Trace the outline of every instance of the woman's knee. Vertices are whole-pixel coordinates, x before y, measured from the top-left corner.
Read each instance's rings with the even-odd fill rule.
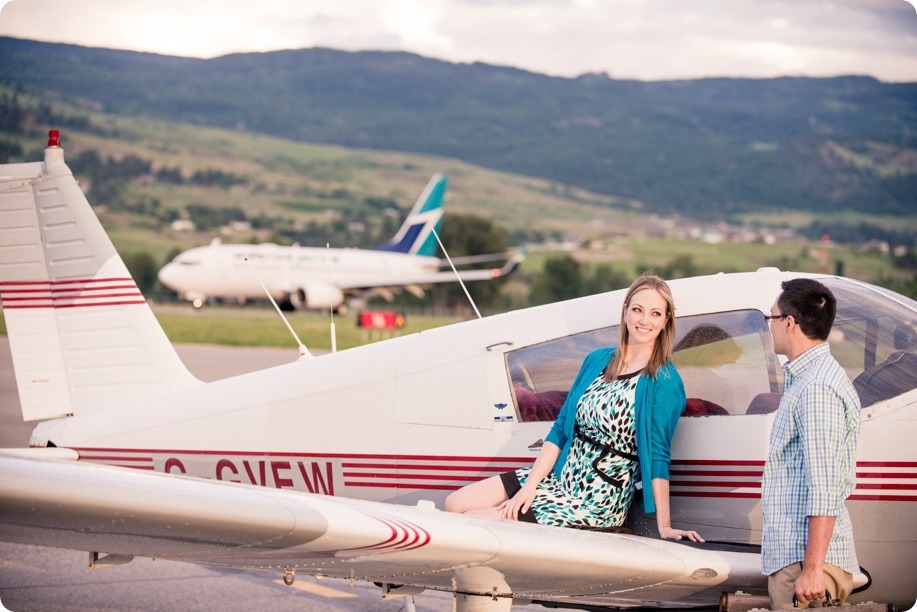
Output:
[[[451,512],[462,512],[461,508],[460,510],[461,505],[460,501],[462,496],[462,489],[453,492],[447,496],[444,503],[444,507],[446,511]]]
[[[448,495],[444,503],[445,511],[461,513],[482,508],[493,507],[506,500],[506,496],[499,475],[491,477],[465,486]]]

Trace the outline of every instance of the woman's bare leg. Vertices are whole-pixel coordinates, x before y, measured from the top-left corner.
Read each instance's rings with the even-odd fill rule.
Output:
[[[502,515],[496,508],[508,499],[500,476],[493,476],[488,478],[468,485],[450,494],[445,501],[445,509],[450,512],[467,513],[482,516],[490,516],[498,518]]]

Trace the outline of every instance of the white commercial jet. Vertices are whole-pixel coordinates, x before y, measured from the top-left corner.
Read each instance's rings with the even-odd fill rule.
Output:
[[[667,542],[655,538],[655,523],[636,502],[627,521],[635,535],[560,528],[452,514],[440,510],[444,496],[468,482],[532,463],[583,358],[594,347],[616,343],[623,290],[463,322],[210,383],[199,382],[184,368],[72,176],[54,137],[42,162],[0,165],[0,290],[24,419],[39,421],[27,449],[0,453],[0,541],[89,551],[93,568],[124,562],[138,556],[275,572],[291,584],[297,574],[333,576],[379,583],[386,597],[432,589],[453,593],[456,610],[505,611],[515,602],[540,602],[567,607],[696,608],[759,597],[767,591],[759,565],[761,476],[782,383],[781,358],[775,354],[764,317],[789,274],[772,269],[671,281],[679,315],[675,360],[690,398],[673,442],[671,515],[677,528],[699,530],[708,543]],[[907,610],[917,598],[917,400],[915,359],[917,302],[869,284],[830,275],[812,275],[831,287],[839,302],[831,348],[853,379],[863,405],[856,488],[848,501],[861,568],[852,602],[892,602]]]
[[[390,300],[394,291],[404,289],[420,297],[425,286],[443,282],[491,280],[505,276],[517,268],[524,255],[520,253],[510,258],[503,268],[465,270],[443,270],[445,262],[436,257],[447,179],[442,175],[434,175],[394,238],[373,250],[270,245],[223,244],[217,239],[207,246],[198,247],[182,252],[160,270],[158,276],[161,283],[200,308],[210,297],[243,303],[253,299],[265,298],[265,290],[283,306],[299,309],[332,309],[345,313],[347,299],[375,294]]]

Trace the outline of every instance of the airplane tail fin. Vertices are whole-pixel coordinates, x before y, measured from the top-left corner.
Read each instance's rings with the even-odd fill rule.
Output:
[[[443,202],[447,185],[447,179],[445,175],[438,174],[433,176],[403,224],[393,238],[388,242],[379,246],[376,250],[397,252],[427,256],[435,256],[438,244],[432,230],[439,232],[444,211]]]
[[[0,165],[0,296],[14,365],[23,418],[28,421],[89,412],[180,387],[199,384],[182,363],[64,161],[57,131],[52,129],[43,162]]]

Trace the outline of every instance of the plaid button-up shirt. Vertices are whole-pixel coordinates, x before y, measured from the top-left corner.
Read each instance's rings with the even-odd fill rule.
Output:
[[[858,571],[851,521],[844,503],[855,487],[856,450],[859,436],[860,402],[849,378],[830,352],[826,341],[784,365],[784,392],[774,421],[762,485],[763,532],[762,537],[762,572],[768,576],[786,566],[803,560],[808,532],[808,516],[836,516],[826,561],[851,573]]]

